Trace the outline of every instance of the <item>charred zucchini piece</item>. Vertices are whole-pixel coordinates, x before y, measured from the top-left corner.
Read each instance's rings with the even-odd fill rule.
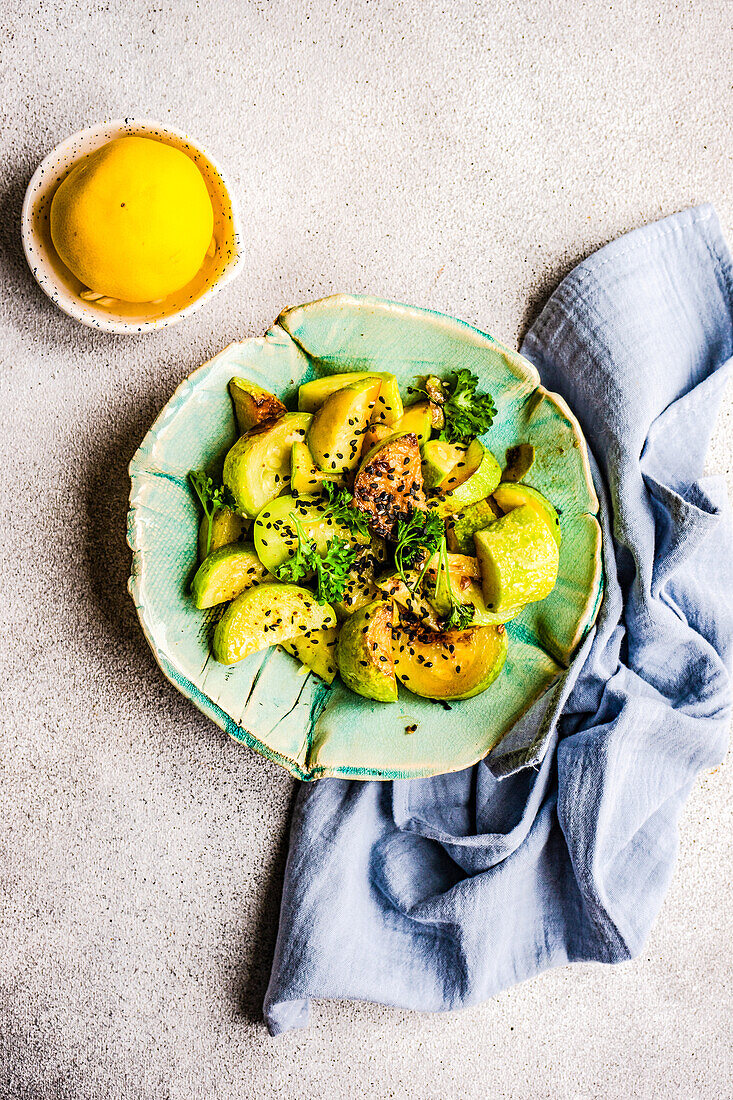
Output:
[[[470,505],[463,511],[449,517],[446,522],[446,536],[448,549],[455,553],[475,555],[475,549],[473,536],[476,531],[484,529],[500,515],[499,507],[494,504],[492,498],[487,498]]]
[[[372,532],[381,537],[390,538],[395,534],[398,519],[411,515],[414,510],[425,506],[420,452],[415,432],[395,434],[373,448],[364,459],[355,480],[353,494],[355,507],[368,514]]]
[[[423,628],[398,628],[393,631],[393,650],[396,676],[409,690],[422,697],[445,700],[470,698],[486,690],[500,673],[506,659],[507,649],[507,635],[503,626],[481,627],[437,633]]]
[[[229,393],[233,403],[236,418],[240,434],[244,434],[257,425],[261,423],[279,418],[287,412],[285,405],[273,394],[258,385],[243,378],[233,377],[228,384]]]
[[[363,696],[383,702],[395,702],[398,696],[392,651],[391,603],[379,600],[365,606],[357,612],[342,626],[337,647],[337,657],[341,678],[351,690]]]
[[[502,482],[520,482],[529,472],[534,462],[535,454],[535,447],[530,444],[522,443],[508,449],[506,453],[506,464],[502,476]]]
[[[439,487],[445,492],[454,490],[459,486],[464,484],[479,469],[485,453],[485,449],[479,440],[473,440],[464,451],[463,456],[459,459]]]
[[[396,377],[388,372],[350,372],[331,375],[313,380],[300,386],[299,391],[299,409],[303,411],[314,412],[322,406],[329,397],[340,389],[368,378],[379,378],[380,388],[373,416],[374,421],[382,421],[388,425],[393,425],[402,417],[403,407]]]
[[[363,457],[378,443],[382,442],[391,435],[393,434],[393,429],[383,422],[370,422],[363,437],[362,451]]]
[[[244,534],[248,524],[240,515],[228,508],[221,508],[216,510],[210,519],[204,514],[199,525],[198,546],[199,560],[203,562],[208,553],[212,553],[223,546],[238,542]],[[211,536],[209,540],[209,531]]]
[[[332,394],[315,413],[308,432],[308,446],[316,464],[321,470],[335,474],[343,474],[356,468],[359,463],[362,446],[362,437],[366,431],[380,387],[379,378],[367,377],[361,381],[345,387]]]
[[[410,431],[415,433],[420,447],[429,442],[433,426],[431,408],[429,402],[421,402],[405,408],[403,415],[394,427],[394,431]]]
[[[221,603],[230,601],[248,589],[261,582],[267,575],[267,571],[258,558],[253,543],[237,543],[221,547],[208,555],[198,568],[191,585],[191,592],[196,608],[207,609]]]
[[[440,440],[430,440],[422,447],[423,474],[425,485],[429,488],[441,487],[459,462],[464,462],[467,448],[460,444],[454,444]]]
[[[217,626],[214,634],[213,651],[216,660],[227,665],[237,663],[252,654],[308,631],[336,626],[336,618],[331,606],[319,604],[311,592],[300,586],[276,583],[266,583],[250,589],[239,596],[230,604]]]
[[[343,479],[341,475],[321,471],[315,464],[308,446],[305,442],[297,441],[292,445],[291,460],[291,490],[298,496],[318,496],[324,481],[332,481],[339,485],[343,483]]]
[[[443,517],[463,510],[469,505],[489,496],[500,482],[501,468],[492,453],[476,440],[471,443],[466,456],[467,461],[473,463],[478,456],[479,448],[481,457],[475,470],[464,482],[448,492],[438,506],[438,512]]]

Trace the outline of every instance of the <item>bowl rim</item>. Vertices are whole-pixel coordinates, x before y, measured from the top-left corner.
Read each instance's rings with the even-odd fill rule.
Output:
[[[201,143],[191,138],[188,133],[150,118],[128,117],[101,122],[84,128],[63,139],[43,158],[33,174],[26,189],[21,211],[21,236],[25,257],[34,279],[54,304],[66,314],[87,327],[118,335],[138,335],[158,330],[175,324],[194,313],[238,274],[243,264],[242,225],[237,201],[226,175],[218,162]],[[105,141],[110,141],[114,130],[126,131],[131,136],[145,136],[153,130],[189,145],[194,152],[205,158],[220,178],[231,208],[231,226],[235,245],[232,259],[212,284],[206,287],[199,296],[178,311],[160,319],[147,321],[121,320],[90,312],[83,301],[70,293],[56,277],[46,258],[46,248],[40,242],[33,228],[33,212],[43,192],[39,185],[44,176],[51,175],[68,156],[69,149],[80,142],[105,136]]]
[[[238,723],[180,669],[176,667],[170,655],[157,644],[150,625],[148,609],[143,598],[144,548],[139,542],[137,521],[140,504],[138,493],[141,480],[145,475],[149,448],[195,387],[199,376],[204,377],[218,357],[242,341],[234,341],[195,368],[180,381],[151,424],[128,466],[131,484],[128,505],[126,539],[132,553],[131,573],[127,585],[140,622],[143,634],[163,675],[200,711],[239,744],[244,744],[265,758],[283,767],[297,779],[308,782],[324,778],[335,778],[374,781],[424,778],[462,770],[485,758],[493,749],[487,750],[469,763],[462,761],[436,771],[433,766],[381,769],[359,765],[317,765],[305,768],[292,758],[271,747],[253,730]],[[279,327],[284,315],[326,302],[342,305],[357,304],[384,308],[398,315],[413,316],[426,315],[474,333],[521,360],[521,366],[531,377],[534,392],[549,398],[568,421],[580,445],[585,484],[591,498],[591,513],[598,522],[600,503],[595,487],[585,435],[575,415],[561,396],[543,387],[534,364],[475,325],[437,310],[371,295],[336,293],[281,310],[267,333]],[[569,663],[548,691],[555,690],[556,683],[564,680],[581,648],[581,644],[594,627],[604,595],[603,534],[599,523],[599,540],[596,552],[596,574],[593,603],[587,605]],[[514,720],[515,724],[537,700],[533,699]],[[244,338],[246,343],[262,340],[261,336]]]

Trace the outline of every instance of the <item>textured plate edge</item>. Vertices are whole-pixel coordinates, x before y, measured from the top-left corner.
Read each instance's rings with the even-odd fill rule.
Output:
[[[551,650],[545,641],[538,643],[544,652],[567,671],[572,665],[580,647],[597,620],[601,605],[604,589],[603,550],[603,531],[596,512],[584,512],[573,518],[588,518],[594,521],[597,539],[594,554],[595,567],[593,580],[588,591],[594,595],[587,600],[583,614],[579,619],[573,639],[567,650],[567,660],[564,652],[561,656]]]
[[[593,480],[588,451],[587,442],[579,422],[563,397],[558,393],[548,390],[540,384],[537,388],[557,409],[561,416],[569,422],[575,437],[579,442],[583,468],[586,484],[592,504],[591,508],[586,510],[586,514],[598,515],[600,504]]]
[[[333,294],[296,306],[287,306],[278,314],[275,324],[284,330],[306,354],[310,354],[290,329],[289,321],[292,316],[317,305],[322,308],[327,304],[336,307],[368,307],[399,315],[405,319],[412,320],[428,317],[445,329],[455,329],[458,334],[471,334],[473,346],[480,347],[483,341],[488,349],[497,349],[508,358],[516,374],[528,387],[528,395],[541,385],[540,376],[534,364],[519,352],[512,349],[498,340],[490,334],[467,322],[428,307],[422,307],[369,295]]]

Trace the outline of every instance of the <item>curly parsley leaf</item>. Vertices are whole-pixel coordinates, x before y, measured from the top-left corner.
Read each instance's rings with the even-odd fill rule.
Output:
[[[213,479],[203,471],[198,471],[190,471],[188,477],[191,485],[200,502],[208,521],[206,555],[210,552],[212,533],[212,519],[217,511],[226,508],[235,510],[235,502],[231,492],[227,486],[214,487]]]
[[[439,547],[444,536],[444,522],[435,510],[416,510],[408,520],[398,519],[397,540],[394,553],[396,567],[403,581],[410,587],[407,570],[424,558],[423,569],[413,588],[418,588],[424,574],[426,565],[431,556]]]
[[[335,537],[328,542],[324,555],[318,553],[315,541],[309,538],[296,514],[291,511],[290,516],[297,536],[298,544],[294,555],[274,571],[278,579],[287,583],[297,583],[309,574],[313,574],[315,579],[316,597],[320,604],[332,603],[342,598],[348,580],[348,576],[356,556],[356,549],[345,540]]]
[[[336,522],[348,528],[352,533],[369,536],[369,518],[366,513],[353,506],[353,496],[347,489],[337,487],[335,483],[330,481],[324,481],[323,488],[325,493],[329,500],[330,508]]]
[[[323,556],[317,556],[314,562],[316,581],[316,594],[319,604],[332,603],[339,600],[343,597],[349,573],[356,557],[356,549],[343,539],[335,537],[328,542],[326,552]]]
[[[473,619],[473,608],[469,605],[453,604],[450,612],[444,621],[444,630],[457,629],[462,630],[467,628],[471,623]]]
[[[439,438],[452,443],[467,442],[487,431],[493,423],[496,413],[496,408],[492,397],[488,394],[476,392],[478,387],[478,378],[467,369],[459,369],[451,374],[446,383],[446,395],[443,405],[445,417],[445,425]]]
[[[318,557],[315,542],[309,538],[295,512],[290,512],[290,518],[294,527],[298,542],[294,555],[278,567],[275,572],[279,580],[288,583],[296,583],[313,571],[313,559]]]

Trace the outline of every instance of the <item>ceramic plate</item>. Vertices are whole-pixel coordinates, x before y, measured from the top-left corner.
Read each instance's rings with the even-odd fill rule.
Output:
[[[336,296],[284,311],[266,336],[231,345],[181,383],[145,438],[130,466],[132,485],[128,530],[134,560],[130,588],[147,638],[165,675],[226,732],[306,781],[326,776],[374,779],[422,777],[462,769],[482,758],[561,674],[596,616],[602,588],[600,528],[585,443],[577,422],[562,399],[542,389],[536,369],[526,360],[470,325],[434,312],[366,297]],[[196,543],[199,515],[186,478],[190,468],[218,468],[237,435],[226,384],[233,375],[243,375],[277,393],[295,408],[298,384],[319,375],[352,370],[388,370],[396,374],[405,394],[414,375],[447,371],[467,366],[494,397],[498,416],[484,440],[503,464],[507,449],[523,441],[536,446],[536,461],[525,481],[546,495],[560,511],[563,535],[558,583],[550,596],[507,625],[510,651],[502,674],[485,693],[447,708],[401,689],[398,703],[382,704],[357,697],[336,680],[331,688],[278,647],[253,655],[237,666],[225,667],[211,658],[210,638],[218,613],[196,611],[187,590],[196,565]]]

